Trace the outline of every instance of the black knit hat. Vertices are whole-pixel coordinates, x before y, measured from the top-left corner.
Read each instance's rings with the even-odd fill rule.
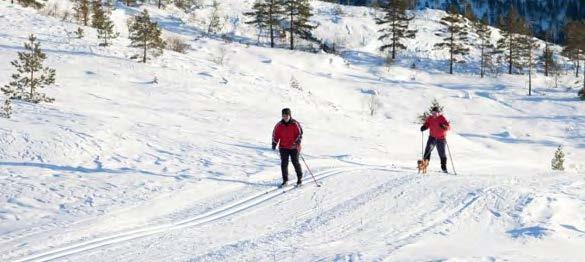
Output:
[[[436,106],[432,108],[431,111],[434,112],[441,112],[440,108]]]
[[[288,115],[290,116],[291,114],[291,110],[289,108],[286,108],[282,109],[282,115]]]

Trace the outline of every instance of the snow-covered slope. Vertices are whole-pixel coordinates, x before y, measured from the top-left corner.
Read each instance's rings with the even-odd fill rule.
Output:
[[[365,260],[458,260],[579,261],[584,254],[581,247],[585,244],[585,168],[581,157],[585,151],[585,104],[575,98],[575,90],[547,88],[550,80],[537,76],[534,96],[528,98],[524,75],[481,79],[471,74],[447,75],[440,72],[441,54],[431,53],[417,70],[399,65],[387,69],[381,66],[369,8],[347,7],[339,19],[327,14],[334,5],[315,2],[320,37],[330,39],[346,32],[344,57],[254,46],[254,29],[243,25],[233,33],[241,38],[242,44],[203,36],[197,22],[182,22],[180,10],[148,8],[167,33],[188,39],[192,48],[186,55],[168,51],[144,65],[128,59],[138,51],[128,47],[126,19],[141,9],[119,6],[112,15],[122,36],[109,47],[99,47],[93,29],[87,28],[87,39],[68,39],[66,32],[73,32],[78,25],[42,16],[33,11],[0,1],[0,24],[4,29],[0,38],[0,72],[0,83],[7,83],[12,69],[8,61],[15,59],[29,33],[37,34],[48,57],[47,64],[57,69],[57,85],[44,91],[58,100],[52,104],[33,105],[15,102],[13,119],[0,119],[0,261],[59,260],[81,261],[244,260],[334,261]],[[309,173],[305,173],[305,186],[299,189],[276,189],[280,179],[278,155],[270,150],[270,135],[283,107],[290,107],[304,128],[304,156],[322,187],[314,187]],[[448,141],[459,176],[439,175],[435,155],[428,176],[417,175],[413,165],[420,156],[421,137],[416,119],[436,97],[445,107],[445,113],[454,126]],[[423,39],[409,44],[412,51],[433,45],[432,31],[441,12],[429,10],[418,14]],[[567,172],[550,172],[550,160],[557,145],[565,145]],[[251,1],[225,1],[224,10],[231,18],[247,8]],[[372,91],[378,92],[382,107],[371,117],[365,107]],[[289,82],[292,76],[300,82],[303,90],[290,89]],[[213,63],[221,52],[226,52],[224,64]],[[472,71],[469,65],[459,72]]]

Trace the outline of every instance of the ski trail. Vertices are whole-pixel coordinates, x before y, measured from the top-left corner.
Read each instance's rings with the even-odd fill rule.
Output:
[[[46,261],[65,257],[87,251],[97,249],[114,244],[120,243],[161,233],[188,227],[197,226],[227,217],[255,207],[280,195],[285,192],[292,190],[295,187],[289,187],[285,188],[275,188],[267,190],[217,208],[191,218],[181,220],[166,224],[135,229],[107,236],[80,242],[21,258],[14,262],[35,261]],[[368,167],[344,167],[329,169],[316,174],[315,177],[318,181],[328,177],[350,171],[364,169],[368,169]],[[310,186],[310,183],[305,186]]]
[[[370,189],[352,198],[335,205],[318,216],[305,219],[294,228],[288,229],[282,231],[272,232],[260,238],[243,240],[221,246],[205,254],[190,258],[190,261],[207,261],[238,260],[236,257],[242,258],[245,253],[249,253],[253,250],[275,244],[289,245],[288,241],[295,237],[309,232],[313,232],[326,225],[330,222],[352,213],[360,207],[364,206],[373,201],[379,199],[392,192],[400,191],[403,186],[412,184],[425,178],[420,176],[407,175],[399,177]],[[260,258],[256,257],[255,260],[266,260],[266,258]],[[277,260],[285,259],[285,257],[276,257]],[[363,168],[369,170],[372,168]]]

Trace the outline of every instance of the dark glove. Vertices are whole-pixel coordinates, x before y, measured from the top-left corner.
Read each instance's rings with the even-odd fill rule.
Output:
[[[275,150],[276,148],[276,146],[277,144],[273,142],[272,145],[272,150]]]
[[[426,125],[422,125],[420,129],[421,132],[423,132],[428,129]]]
[[[447,130],[447,125],[445,124],[440,124],[440,126],[443,130]]]
[[[301,147],[302,149],[301,144],[297,144],[295,145],[298,152],[300,153],[301,151]]]

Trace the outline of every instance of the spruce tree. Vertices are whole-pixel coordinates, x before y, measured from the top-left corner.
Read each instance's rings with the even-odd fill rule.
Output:
[[[1,88],[8,99],[18,99],[33,103],[46,102],[52,102],[55,100],[39,92],[40,89],[55,83],[55,70],[48,67],[43,67],[43,62],[46,58],[46,54],[40,49],[40,44],[34,35],[29,35],[29,41],[24,44],[25,51],[21,52],[18,52],[18,59],[11,62],[11,64],[15,67],[17,72],[12,75],[13,81]]]
[[[146,9],[139,14],[134,17],[130,25],[129,32],[130,33],[129,38],[131,41],[130,47],[134,47],[143,48],[143,57],[142,62],[146,64],[147,58],[147,51],[151,49],[155,49],[155,53],[162,53],[165,46],[165,43],[161,37],[161,30],[156,22],[152,22],[148,13]]]
[[[99,29],[105,21],[106,13],[103,8],[101,1],[102,0],[94,0],[92,3],[92,13],[93,11],[92,20],[92,27]]]
[[[312,35],[312,30],[316,28],[317,26],[309,24],[309,18],[313,15],[310,4],[308,0],[283,0],[284,12],[287,17],[288,23],[286,28],[289,34],[290,40],[290,49],[294,51],[295,45],[295,35],[302,39],[317,42],[319,41]]]
[[[453,75],[453,64],[456,62],[464,62],[464,59],[458,59],[468,54],[470,49],[469,48],[468,31],[469,29],[463,16],[457,13],[457,9],[452,5],[446,16],[442,18],[440,23],[446,27],[437,34],[438,36],[442,36],[444,41],[440,43],[436,43],[435,47],[439,49],[446,49],[450,52],[449,67],[449,73]]]
[[[564,168],[565,154],[564,154],[562,145],[560,146],[559,146],[555,152],[554,156],[551,162],[552,171],[553,170],[558,171],[562,171],[566,170]]]
[[[100,24],[97,30],[98,35],[98,39],[103,39],[103,42],[99,45],[103,46],[107,46],[112,42],[108,42],[109,40],[117,38],[120,34],[114,30],[114,25],[111,19],[106,15],[101,25]]]
[[[492,30],[488,24],[487,17],[483,17],[482,21],[476,21],[474,24],[476,33],[478,36],[478,40],[477,46],[480,50],[480,74],[482,79],[485,75],[487,65],[491,58],[490,57],[494,50],[494,46],[491,41]]]
[[[90,7],[89,0],[77,0],[75,3],[74,10],[75,16],[78,22],[83,23],[84,26],[87,26],[89,22],[90,12]]]
[[[410,16],[406,13],[408,5],[407,0],[394,0],[388,2],[384,7],[385,15],[381,18],[376,18],[376,24],[384,27],[377,31],[383,34],[378,39],[386,43],[380,47],[380,51],[384,51],[391,48],[391,59],[396,59],[397,50],[406,49],[406,47],[403,43],[404,39],[411,39],[415,37],[417,31],[408,29],[410,21],[414,18],[414,16]]]

